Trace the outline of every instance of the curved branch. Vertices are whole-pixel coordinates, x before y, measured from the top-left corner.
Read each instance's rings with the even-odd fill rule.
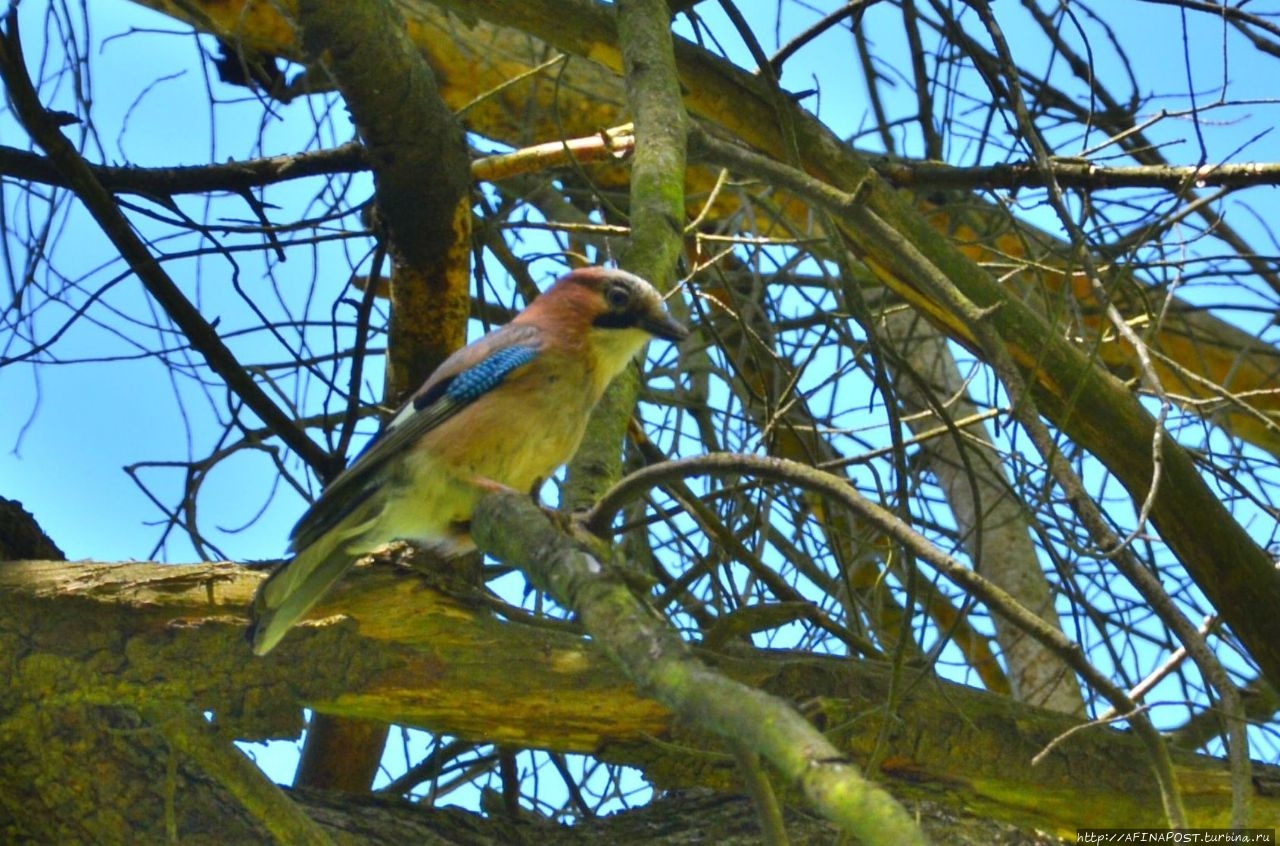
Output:
[[[893,513],[866,498],[844,479],[800,463],[772,457],[737,454],[714,454],[681,459],[643,469],[628,476],[603,498],[586,518],[585,525],[594,535],[606,531],[623,504],[668,479],[682,479],[695,475],[752,475],[813,490],[845,506],[969,592],[1050,649],[1095,687],[1135,727],[1148,752],[1168,808],[1181,808],[1181,802],[1169,752],[1163,741],[1139,706],[1086,659],[1079,646],[999,587],[940,550]],[[1185,821],[1185,812],[1174,815]]]
[[[1152,489],[1156,422],[1126,386],[1106,372],[1087,352],[1058,336],[1023,302],[1015,298],[942,236],[936,233],[868,168],[851,159],[844,179],[858,186],[848,192],[778,162],[698,131],[693,139],[709,158],[740,172],[767,179],[830,213],[851,245],[883,282],[955,339],[973,349],[995,349],[981,337],[996,337],[1003,353],[1024,373],[1031,395],[1050,421],[1114,472],[1136,502],[1142,503]],[[1270,557],[1224,507],[1220,498],[1208,487],[1188,451],[1167,437],[1159,439],[1162,483],[1155,488],[1150,511],[1152,523],[1198,585],[1220,611],[1270,680],[1280,679],[1280,616],[1261,610],[1280,606],[1280,575]]]
[[[473,536],[479,548],[522,570],[533,583],[579,615],[589,635],[645,693],[672,710],[682,722],[729,740],[763,757],[823,815],[869,844],[924,844],[923,836],[899,804],[866,777],[852,761],[783,700],[726,677],[697,659],[669,623],[638,600],[618,577],[602,567],[599,552],[556,531],[543,512],[521,493],[498,493],[483,498],[474,515]]]

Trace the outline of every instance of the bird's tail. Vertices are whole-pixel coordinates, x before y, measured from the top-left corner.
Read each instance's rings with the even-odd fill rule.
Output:
[[[335,531],[323,536],[296,554],[294,558],[276,570],[259,588],[252,602],[252,622],[248,633],[255,655],[264,655],[276,645],[293,625],[309,611],[352,566],[362,553],[351,548],[352,532]]]

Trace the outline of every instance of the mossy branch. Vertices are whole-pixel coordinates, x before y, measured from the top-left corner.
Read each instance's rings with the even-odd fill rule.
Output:
[[[783,700],[723,676],[698,660],[668,622],[639,600],[602,560],[608,553],[598,544],[589,546],[558,531],[528,497],[516,493],[486,496],[474,514],[473,536],[480,547],[506,563],[520,568],[533,583],[561,604],[576,611],[589,635],[645,693],[673,711],[680,721],[728,740],[760,755],[820,813],[869,844],[922,844],[924,837],[899,804],[888,793],[867,779],[853,762]]]

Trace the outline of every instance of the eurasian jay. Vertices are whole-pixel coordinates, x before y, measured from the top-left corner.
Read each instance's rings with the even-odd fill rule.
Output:
[[[569,272],[506,325],[449,356],[392,419],[384,431],[325,490],[293,529],[289,542],[293,557],[262,583],[253,600],[250,633],[255,654],[266,654],[360,557],[393,540],[413,541],[452,556],[473,550],[467,524],[484,489],[499,486],[525,491],[569,460],[576,451],[593,408],[609,384],[653,336],[678,342],[688,331],[669,315],[658,292],[646,280],[622,270],[588,267]]]

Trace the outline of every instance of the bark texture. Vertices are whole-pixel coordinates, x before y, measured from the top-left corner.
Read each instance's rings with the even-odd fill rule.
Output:
[[[324,713],[381,720],[483,741],[598,755],[608,761],[639,766],[660,789],[709,786],[736,791],[736,772],[708,738],[673,722],[667,709],[640,696],[616,668],[573,630],[501,621],[477,602],[444,596],[415,572],[386,563],[360,569],[267,659],[254,659],[243,637],[243,609],[263,574],[230,564],[191,565],[11,562],[0,568],[0,659],[7,684],[0,692],[0,792],[6,828],[17,842],[94,842],[86,832],[136,824],[132,817],[207,819],[200,793],[166,801],[170,764],[206,790],[229,789],[188,755],[168,756],[174,732],[154,715],[172,713],[198,723],[207,711],[226,755],[240,755],[228,741],[295,737],[304,704]],[[920,674],[892,713],[884,713],[893,678],[892,668],[877,663],[728,648],[698,656],[717,672],[797,704],[834,744],[864,766],[884,741],[877,778],[898,797],[923,797],[1019,825],[1070,834],[1078,824],[1159,825],[1161,813],[1142,748],[1130,735],[1101,727],[1073,733],[1033,768],[1029,760],[1078,721]],[[1227,813],[1230,780],[1221,760],[1178,754],[1178,774],[1193,825],[1221,825]],[[1257,825],[1280,817],[1280,773],[1260,766],[1255,769],[1253,811]]]

